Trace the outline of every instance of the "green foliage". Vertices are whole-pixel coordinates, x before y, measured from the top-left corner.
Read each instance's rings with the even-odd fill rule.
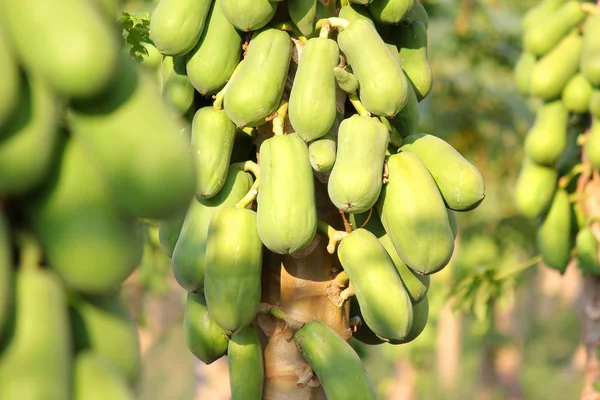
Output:
[[[123,12],[121,17],[117,20],[122,28],[122,33],[127,47],[129,47],[129,54],[135,59],[140,62],[143,60],[143,56],[148,56],[148,51],[141,43],[152,43],[149,37],[150,14],[146,12],[131,13],[127,12]]]

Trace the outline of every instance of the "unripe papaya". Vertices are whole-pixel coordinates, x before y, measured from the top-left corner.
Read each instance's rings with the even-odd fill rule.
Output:
[[[454,238],[456,239],[458,232],[458,223],[455,212],[453,210],[447,209],[448,217],[449,221],[453,234]]]
[[[583,47],[580,60],[580,69],[582,73],[593,86],[600,87],[600,44],[598,40],[600,36],[600,15],[589,15],[585,21],[584,30]]]
[[[369,5],[368,10],[373,19],[379,23],[386,24],[397,24],[402,21],[406,14],[415,4],[415,0],[373,0],[371,4]]]
[[[571,208],[567,192],[564,190],[558,190],[555,194],[549,209],[545,216],[542,217],[540,226],[538,227],[537,240],[537,245],[545,265],[562,273],[566,270],[567,265],[570,260],[570,253],[572,245],[571,240]]]
[[[401,65],[415,91],[415,93],[419,102],[428,95],[432,88],[433,83],[433,79],[427,56],[427,29],[424,24],[419,21],[414,21],[410,24],[406,25],[399,25],[394,27],[392,40],[399,50]]]
[[[368,111],[376,115],[394,116],[405,106],[408,99],[407,87],[408,83],[401,67],[389,50],[372,23],[362,19],[356,19],[338,35],[338,44],[340,49],[346,55],[347,59],[360,86],[359,93],[361,102]]]
[[[162,252],[170,258],[172,258],[174,250],[179,238],[185,218],[186,213],[182,213],[171,218],[162,220],[159,225],[159,242]]]
[[[252,210],[241,208],[220,208],[211,218],[206,246],[205,297],[210,316],[221,328],[229,332],[234,332],[249,324],[256,316],[261,296],[262,244],[257,232],[256,221],[256,213]]]
[[[576,237],[576,244],[578,264],[579,267],[582,271],[596,275],[600,275],[600,262],[598,258],[598,243],[590,227],[586,226],[579,231]]]
[[[526,52],[522,52],[515,64],[514,71],[516,83],[518,88],[520,92],[523,96],[528,96],[530,92],[530,84],[534,67],[536,62],[536,58],[533,54]]]
[[[397,115],[389,120],[391,124],[402,138],[412,135],[417,133],[418,124],[420,116],[418,101],[414,88],[410,84],[407,89],[408,95],[407,103]],[[395,143],[398,144],[402,143]]]
[[[315,28],[315,20],[318,0],[288,0],[287,3],[290,18],[294,24],[303,35],[308,36],[314,32]]]
[[[403,339],[401,341],[391,342],[393,344],[403,344],[411,342],[417,338],[421,334],[425,328],[427,324],[429,312],[429,305],[428,298],[424,297],[422,301],[412,306],[413,322],[410,330],[407,336]]]
[[[353,338],[365,344],[372,345],[377,345],[382,344],[386,342],[376,335],[369,327],[364,321],[358,300],[357,300],[355,295],[350,298],[350,318],[358,316],[361,320],[361,324],[359,328],[353,334]]]
[[[584,113],[588,111],[588,107],[593,88],[582,73],[578,73],[569,80],[563,90],[561,98],[563,103],[567,110],[577,113]]]
[[[363,19],[372,24],[373,24],[372,20],[366,7],[365,7],[359,3],[349,2],[351,3],[340,8],[339,14],[339,18],[344,19],[350,22],[352,22],[357,19]]]
[[[22,195],[40,185],[47,175],[55,151],[59,133],[58,122],[61,116],[62,104],[43,81],[34,75],[29,75],[27,79],[23,79],[19,105],[8,122],[0,128],[0,195]]]
[[[589,99],[589,106],[588,104],[590,114],[594,117],[599,118],[600,118],[600,89],[596,89],[592,91],[592,92]]]
[[[336,159],[336,141],[331,133],[327,133],[326,135],[310,143],[308,147],[309,158],[312,168],[317,172],[328,172],[333,166]]]
[[[14,304],[13,301],[13,289],[14,285],[13,280],[13,267],[12,252],[9,228],[4,214],[0,212],[0,339],[3,337],[8,323],[9,316]]]
[[[278,2],[265,0],[221,0],[221,7],[224,15],[236,28],[244,32],[257,30],[265,26],[273,17],[277,9]]]
[[[316,233],[317,225],[317,215],[313,175],[309,160],[307,146],[297,134],[289,134],[282,136],[275,136],[264,141],[260,148],[260,189],[258,195],[257,221],[258,231],[261,240],[268,249],[278,254],[289,254],[302,250],[311,243]]]
[[[9,335],[0,357],[0,399],[29,399],[62,400],[71,398],[71,389],[72,345],[64,288],[59,280],[50,270],[20,270],[16,273],[15,286],[15,303],[14,314],[8,327]]]
[[[584,151],[587,159],[591,165],[595,168],[600,168],[600,117],[592,117],[592,120],[589,134],[586,142],[584,146]]]
[[[309,364],[320,382],[327,399],[332,400],[361,399],[365,400],[377,398],[370,379],[359,356],[350,345],[329,326],[321,320],[314,320],[307,323],[295,333],[294,340],[302,355]]]
[[[550,102],[545,103],[537,110],[535,122],[527,134],[524,147],[526,155],[529,159],[538,164],[551,166],[555,164],[565,149],[567,142],[567,131],[569,112],[560,99]]]
[[[187,347],[193,355],[207,365],[212,363],[226,354],[228,346],[229,340],[226,332],[221,328],[211,319],[206,305],[206,301],[203,294],[199,293],[187,293],[183,322],[185,339]]]
[[[351,72],[349,72],[339,67],[335,67],[333,73],[334,71],[335,78],[337,82],[341,89],[347,93],[353,93],[358,90],[359,84],[358,86],[358,81]]]
[[[118,18],[118,12],[120,11],[121,1],[119,0],[93,0],[97,7],[99,11],[103,13],[108,20],[112,22]]]
[[[141,44],[146,50],[148,54],[146,55],[142,55],[143,59],[141,64],[152,70],[157,70],[161,65],[163,56],[161,54],[158,50],[154,45],[150,43],[142,42]]]
[[[230,380],[231,400],[260,400],[263,398],[264,376],[264,367],[263,352],[259,336],[253,325],[247,325],[232,335],[228,347],[228,365]]]
[[[288,109],[290,121],[295,132],[306,142],[316,139],[326,134],[332,126],[336,116],[336,84],[334,69],[339,64],[339,50],[335,41],[330,39],[317,37],[309,39],[302,51],[290,95]]]
[[[361,213],[369,210],[376,202],[381,191],[383,168],[386,150],[389,140],[389,134],[387,129],[378,119],[354,114],[353,116],[342,121],[339,127],[336,160],[328,182],[328,191],[330,199],[337,208],[349,213]]]
[[[253,181],[251,175],[235,167],[230,167],[224,187],[218,194],[210,199],[193,200],[186,215],[181,232],[173,253],[172,262],[173,273],[178,283],[185,289],[191,292],[202,291],[204,286],[206,244],[210,220],[219,208],[232,207],[251,189]]]
[[[285,32],[274,28],[267,28],[256,33],[249,44],[246,55],[237,75],[233,77],[224,97],[224,108],[228,117],[239,127],[254,127],[265,123],[265,119],[273,114],[278,108],[286,82],[292,51],[292,42],[289,35]],[[221,0],[223,5],[225,0]]]
[[[185,57],[181,56],[177,57],[165,56],[162,61],[162,96],[173,110],[176,116],[184,115],[189,110],[193,103],[194,99],[194,88],[186,75],[185,62]]]
[[[73,400],[102,400],[106,399],[117,400],[135,400],[134,392],[127,385],[125,381],[108,361],[100,355],[92,351],[84,351],[77,354],[74,359],[73,372]]]
[[[550,204],[556,188],[557,180],[557,173],[554,168],[539,165],[525,158],[521,167],[515,190],[515,197],[517,209],[527,218],[534,219],[543,213]]]
[[[528,10],[525,14],[522,20],[522,26],[523,30],[527,30],[530,27],[539,22],[544,20],[568,0],[542,0],[534,7]]]
[[[428,13],[424,7],[419,1],[415,1],[412,7],[405,15],[403,20],[410,22],[419,21],[427,28],[429,20]]]
[[[387,162],[389,174],[387,183],[383,188],[378,205],[378,209],[382,224],[390,237],[399,256],[412,269],[423,274],[431,274],[440,270],[450,261],[454,248],[454,239],[444,201],[433,178],[426,167],[416,154],[408,152],[401,152],[390,157]]]
[[[161,0],[152,13],[150,21],[150,38],[158,49],[163,55],[172,56],[184,55],[193,49],[202,34],[209,11],[212,0]]]
[[[477,207],[485,197],[485,186],[483,178],[479,170],[450,145],[442,139],[428,134],[415,134],[404,139],[401,151],[415,154],[427,167],[434,179],[448,207],[453,210],[460,211],[468,211]]]
[[[21,76],[18,65],[10,45],[6,32],[4,32],[5,28],[0,26],[0,75],[3,77],[0,81],[0,93],[3,93],[0,97],[0,138],[5,131],[4,126],[10,118],[19,105],[21,93]]]

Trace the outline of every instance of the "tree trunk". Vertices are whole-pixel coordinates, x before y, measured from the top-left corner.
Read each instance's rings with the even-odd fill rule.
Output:
[[[452,309],[452,300],[445,304],[440,313],[439,321],[437,326],[436,359],[436,364],[438,380],[441,389],[450,391],[455,388],[459,366],[461,347],[461,316],[457,313],[455,314]]]

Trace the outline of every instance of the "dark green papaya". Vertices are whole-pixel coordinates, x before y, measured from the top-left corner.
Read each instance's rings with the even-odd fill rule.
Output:
[[[282,136],[275,136],[264,141],[260,148],[260,189],[258,195],[257,221],[258,231],[261,240],[268,249],[279,254],[290,254],[304,249],[311,243],[316,233],[317,225],[317,215],[313,174],[309,159],[307,146],[297,134],[289,134]]]
[[[356,19],[338,35],[338,44],[340,49],[346,55],[348,63],[352,68],[353,73],[357,79],[360,87],[359,92],[361,102],[368,111],[376,115],[395,116],[406,104],[408,99],[407,80],[401,68],[372,23],[363,19]]]
[[[228,346],[229,340],[227,333],[214,322],[210,317],[204,296],[202,293],[187,293],[184,315],[183,325],[186,344],[191,353],[200,360],[207,365],[212,363],[226,354]]]
[[[194,99],[194,88],[186,75],[185,62],[185,57],[181,56],[177,57],[165,56],[162,61],[162,94],[167,103],[172,109],[176,116],[182,116],[189,110],[193,103]]]
[[[253,325],[247,325],[233,334],[229,342],[227,353],[231,395],[231,400],[261,400],[263,397],[264,377],[265,373],[264,368],[263,352],[259,336]]]
[[[318,0],[287,0],[288,12],[292,21],[303,35],[308,36],[314,32],[315,28],[315,20]]]
[[[358,316],[361,320],[361,324],[358,328],[353,334],[353,338],[365,344],[370,345],[377,345],[382,344],[386,342],[376,335],[369,327],[364,321],[358,300],[355,295],[350,298],[350,318]]]
[[[419,102],[414,89],[411,84],[407,89],[408,95],[408,99],[404,108],[393,118],[388,119],[400,136],[404,138],[410,135],[416,134],[420,116],[420,112],[418,104]]]
[[[210,220],[219,208],[232,207],[245,196],[252,186],[253,180],[251,175],[235,167],[230,167],[225,184],[221,191],[211,199],[193,200],[186,215],[179,238],[173,252],[172,267],[174,275],[178,283],[185,289],[191,292],[202,291],[204,286],[206,244]]]
[[[92,351],[84,351],[77,354],[74,359],[73,372],[73,394],[71,398],[74,400],[102,400],[106,399],[117,400],[134,400],[135,396],[133,392],[128,386],[125,380],[105,358],[98,354]]]
[[[274,28],[267,28],[256,33],[249,43],[246,55],[237,75],[233,77],[224,97],[224,108],[228,117],[239,127],[254,127],[266,123],[265,119],[273,114],[278,108],[286,82],[292,51],[292,42],[289,35],[285,32]],[[221,0],[223,5],[226,0]]]
[[[515,190],[515,199],[517,208],[526,218],[534,219],[541,215],[550,204],[556,188],[557,182],[557,172],[553,167],[541,166],[525,158],[521,167]]]
[[[586,226],[579,231],[576,237],[576,243],[578,266],[582,271],[596,275],[600,275],[600,262],[598,256],[598,243],[590,227]]]
[[[588,104],[590,114],[594,117],[596,118],[600,118],[600,89],[596,89],[592,91],[592,92],[589,99],[589,106]]]
[[[596,168],[600,168],[600,117],[592,117],[592,120],[588,137],[584,146],[584,151],[587,159],[592,166]]]
[[[449,209],[460,211],[468,211],[478,206],[485,197],[485,184],[480,171],[447,142],[435,136],[427,134],[416,134],[404,139],[401,151],[415,154],[426,165],[438,187]]]
[[[352,73],[347,71],[344,69],[337,67],[335,67],[333,72],[336,80],[340,88],[347,93],[353,93],[358,90],[359,85],[357,80]]]
[[[10,47],[9,40],[3,27],[0,27],[0,74],[3,78],[0,81],[0,93],[3,93],[0,97],[0,138],[5,131],[3,127],[10,118],[19,105],[21,93],[21,76],[17,62]]]
[[[273,17],[277,9],[278,2],[265,0],[221,0],[221,7],[224,15],[236,28],[244,32],[257,30],[265,26]]]
[[[534,67],[536,62],[536,58],[533,54],[526,52],[522,52],[516,62],[514,69],[515,78],[518,88],[520,92],[523,96],[528,96],[530,92],[530,84]]]
[[[405,15],[403,20],[409,22],[420,21],[426,28],[428,27],[429,17],[427,12],[423,5],[419,1],[415,1],[412,7]]]
[[[417,304],[414,304],[412,308],[413,320],[410,331],[406,337],[400,341],[392,342],[390,343],[394,344],[403,344],[411,342],[417,338],[421,334],[425,328],[427,324],[429,312],[429,302],[427,297],[424,297],[422,301]]]
[[[159,235],[159,242],[162,252],[170,258],[172,258],[175,247],[180,235],[185,218],[186,213],[182,213],[178,215],[167,219],[161,220],[158,231]]]
[[[600,15],[589,15],[585,21],[584,30],[583,46],[580,61],[580,69],[582,73],[593,86],[600,87],[600,44],[598,40],[600,36]]]
[[[353,348],[335,331],[322,320],[314,320],[307,323],[295,333],[294,340],[302,355],[309,364],[320,382],[327,399],[334,400],[360,399],[364,400],[375,399],[376,395],[369,376],[360,358]]]
[[[566,270],[567,265],[570,260],[570,252],[572,247],[571,238],[571,210],[568,193],[564,190],[558,190],[555,194],[548,211],[542,218],[537,234],[537,245],[545,265],[562,273]]]
[[[538,164],[551,166],[555,164],[565,149],[567,144],[567,132],[569,112],[560,99],[550,102],[545,103],[537,110],[535,122],[527,134],[524,145],[526,156],[532,161]]]
[[[423,274],[431,274],[440,270],[450,261],[454,248],[454,238],[443,199],[434,180],[426,167],[416,154],[408,152],[403,152],[392,155],[387,162],[389,174],[387,183],[383,188],[378,205],[378,209],[382,224],[390,237],[399,256],[411,269]]]
[[[330,132],[315,141],[310,142],[308,148],[310,164],[316,172],[328,172],[333,166],[336,159],[336,149],[337,147],[336,140]]]
[[[9,316],[14,304],[13,301],[13,267],[12,252],[9,227],[4,214],[0,211],[0,338],[3,338],[8,323]]]
[[[349,213],[361,213],[367,211],[377,202],[382,186],[382,178],[385,153],[389,140],[389,134],[387,129],[378,119],[356,114],[340,123],[338,134],[336,160],[328,182],[328,191],[330,199],[337,208]]]
[[[401,65],[415,91],[415,93],[419,102],[428,95],[432,88],[433,82],[432,72],[427,57],[427,29],[424,24],[419,21],[413,21],[411,24],[394,26],[392,41],[399,50]]]
[[[257,313],[261,295],[262,244],[257,232],[256,221],[256,213],[252,210],[241,208],[221,208],[213,215],[209,226],[206,247],[205,296],[209,313],[212,319],[223,329],[229,332],[235,332],[247,325],[253,320]]]
[[[522,20],[522,26],[523,30],[525,30],[541,21],[545,21],[549,15],[550,15],[557,9],[564,4],[567,0],[542,0],[534,7],[533,7],[526,12]]]
[[[404,19],[406,14],[414,5],[416,1],[414,0],[373,0],[369,5],[368,10],[373,19],[379,23],[386,24],[397,24]]]
[[[349,2],[351,3],[342,7],[339,12],[339,18],[347,20],[347,21],[352,22],[356,19],[363,19],[373,24],[372,20],[366,7],[365,7],[359,3]]]
[[[317,37],[308,40],[301,53],[298,67],[290,94],[288,110],[290,121],[295,132],[306,142],[316,139],[326,134],[332,126],[336,116],[336,81],[333,69],[339,64],[339,50],[335,41],[330,39]]]
[[[584,113],[588,111],[588,107],[593,88],[589,82],[581,72],[569,79],[562,93],[561,99],[567,110],[577,113]]]

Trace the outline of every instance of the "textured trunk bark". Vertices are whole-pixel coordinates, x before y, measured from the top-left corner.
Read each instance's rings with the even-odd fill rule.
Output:
[[[600,363],[598,359],[597,348],[600,343],[600,276],[586,275],[584,280],[582,324],[583,322],[583,343],[585,347],[586,353],[585,384],[584,388],[581,394],[581,400],[596,400],[600,399],[600,393],[595,387],[600,380]]]

